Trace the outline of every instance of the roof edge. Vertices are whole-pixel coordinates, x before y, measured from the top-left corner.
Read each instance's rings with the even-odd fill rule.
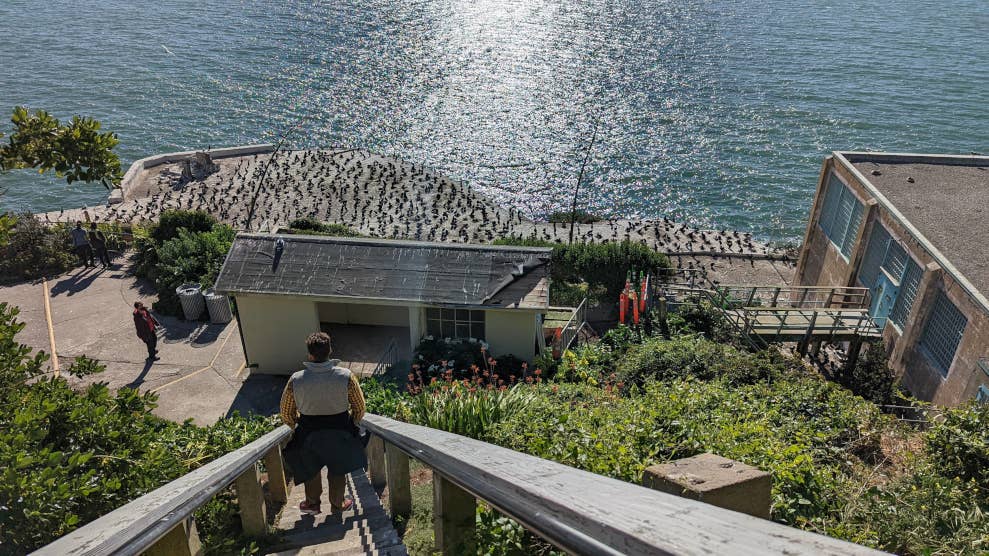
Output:
[[[478,310],[543,311],[549,308],[548,298],[546,307],[524,306],[480,305],[475,304],[431,303],[421,301],[395,298],[335,295],[291,292],[293,293],[246,289],[230,289],[216,290],[221,294],[230,296],[243,295],[314,298],[322,300],[352,302],[356,300],[361,300],[358,304],[375,305],[383,305],[399,303],[405,306],[468,308]]]
[[[390,247],[399,247],[403,246],[477,251],[522,252],[545,254],[553,253],[551,247],[505,246],[499,245],[434,242],[411,240],[373,238],[358,238],[334,236],[298,234],[258,233],[239,232],[234,239],[274,239],[281,238],[287,241],[360,245]]]
[[[833,154],[840,156],[850,163],[867,162],[888,163],[893,164],[914,163],[956,166],[976,166],[989,165],[989,155],[981,155],[973,154],[969,155],[951,154],[911,153],[900,153],[857,151],[833,151]]]
[[[919,156],[955,158],[955,155],[917,155],[890,153],[861,153],[833,151],[834,158],[859,180],[872,197],[885,207],[891,216],[911,234],[937,263],[954,278],[963,289],[982,307],[985,312],[989,314],[989,299],[965,277],[931,241],[914,226],[879,190],[864,174],[859,171],[845,155],[868,154],[887,154],[891,156]],[[966,159],[978,158],[989,163],[989,157],[977,156],[967,156],[963,155],[956,158]]]

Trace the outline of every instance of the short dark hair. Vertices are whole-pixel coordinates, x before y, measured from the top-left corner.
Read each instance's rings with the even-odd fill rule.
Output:
[[[306,344],[308,352],[316,361],[325,361],[329,356],[332,350],[331,345],[331,339],[329,335],[324,332],[312,333],[307,339]]]

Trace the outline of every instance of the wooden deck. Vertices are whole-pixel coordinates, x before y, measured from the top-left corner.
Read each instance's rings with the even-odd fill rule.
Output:
[[[326,497],[327,483],[324,469],[323,513],[314,516],[301,514],[298,507],[304,496],[304,489],[301,484],[292,488],[289,499],[276,523],[276,529],[283,533],[284,543],[268,556],[330,556],[370,555],[407,556],[407,551],[392,523],[391,519],[382,506],[379,497],[363,471],[347,476],[347,495],[354,499],[354,506],[344,513],[331,513]]]

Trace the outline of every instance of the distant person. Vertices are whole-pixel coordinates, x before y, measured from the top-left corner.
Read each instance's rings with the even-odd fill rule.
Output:
[[[95,267],[95,263],[93,259],[93,252],[86,232],[82,227],[82,221],[77,221],[74,229],[70,233],[73,243],[74,249],[82,264],[87,268],[91,266]]]
[[[97,228],[97,224],[94,222],[90,224],[90,230],[88,234],[88,239],[92,247],[100,261],[103,268],[106,268],[110,266],[110,260],[108,256],[106,244],[107,240],[105,234]]]
[[[159,360],[157,346],[158,340],[156,330],[159,325],[159,323],[150,313],[141,301],[136,301],[134,305],[133,317],[138,337],[146,344],[148,352],[147,361],[154,361]]]
[[[305,499],[299,506],[300,512],[308,514],[320,514],[322,490],[321,472],[323,467],[327,468],[329,492],[328,496],[332,511],[341,512],[352,508],[353,500],[345,496],[346,474],[366,467],[367,462],[357,426],[365,412],[365,400],[356,376],[349,369],[338,367],[340,360],[328,359],[332,350],[330,336],[320,331],[309,336],[306,341],[309,361],[304,364],[304,368],[290,377],[281,397],[280,412],[284,423],[295,428],[294,436],[283,452],[286,465],[292,473],[294,484],[304,483]]]

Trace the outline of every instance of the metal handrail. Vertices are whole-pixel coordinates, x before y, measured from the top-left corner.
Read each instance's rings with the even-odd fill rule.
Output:
[[[40,556],[93,555],[136,556],[145,551],[195,512],[200,507],[246,472],[275,447],[279,446],[291,436],[292,429],[283,425],[258,439],[211,462],[67,534],[33,553]]]
[[[560,352],[567,351],[577,337],[586,320],[586,310],[587,298],[585,297],[574,311],[571,317],[565,325],[561,328],[560,339]]]
[[[382,352],[374,369],[371,374],[371,376],[377,376],[385,372],[385,370],[388,366],[397,364],[397,357],[398,345],[396,339],[392,337],[389,343]]]
[[[363,427],[383,441],[385,453],[392,454],[394,449],[423,463],[434,471],[434,483],[440,477],[474,498],[485,501],[503,514],[519,522],[530,531],[569,553],[581,555],[631,555],[724,553],[753,554],[882,554],[877,551],[847,542],[603,476],[456,434],[398,421],[375,415],[367,415],[362,422]],[[390,487],[407,494],[408,465],[395,465],[398,476],[392,477],[393,466],[390,462],[384,470]],[[473,506],[465,506],[470,514],[467,523],[474,523]],[[446,506],[433,511],[447,511]]]

